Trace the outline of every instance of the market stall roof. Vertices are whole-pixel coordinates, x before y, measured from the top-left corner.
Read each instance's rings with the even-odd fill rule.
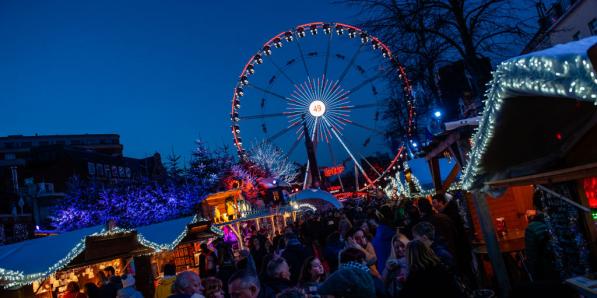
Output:
[[[337,209],[342,209],[342,204],[331,194],[329,192],[318,189],[306,189],[304,190],[292,195],[291,201],[300,201],[319,200],[323,201],[331,205]]]
[[[52,273],[66,265],[84,249],[85,237],[102,231],[103,226],[92,227],[64,233],[54,236],[45,237],[21,242],[4,246],[0,246],[0,281],[5,282],[10,282],[12,278],[23,278],[28,275],[38,275],[41,277]]]
[[[168,250],[172,249],[179,244],[182,239],[187,235],[187,225],[194,223],[197,220],[195,216],[191,216],[173,220],[136,228],[138,235],[139,242],[145,246],[160,250]]]
[[[478,131],[473,138],[473,147],[462,177],[463,186],[467,189],[478,189],[483,187],[485,182],[516,177],[597,162],[597,71],[597,37],[591,37],[578,41],[561,45],[545,50],[513,58],[501,63],[493,74],[493,78],[487,91],[485,105]]]

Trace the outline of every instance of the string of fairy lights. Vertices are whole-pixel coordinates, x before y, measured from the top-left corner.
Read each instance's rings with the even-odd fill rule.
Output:
[[[480,165],[481,161],[494,134],[496,119],[505,99],[512,94],[518,93],[547,96],[564,97],[591,102],[597,105],[597,75],[587,55],[587,49],[597,42],[597,37],[592,37],[575,43],[576,48],[565,49],[568,45],[555,46],[552,51],[548,50],[536,53],[531,56],[523,56],[514,58],[501,63],[493,73],[493,77],[485,94],[484,107],[481,121],[472,139],[472,149],[468,156],[469,161],[464,169],[461,180],[463,188],[467,190],[473,188],[476,180],[482,172]],[[578,49],[585,49],[580,53]]]
[[[108,236],[118,234],[127,234],[137,231],[134,229],[128,229],[117,227],[109,230],[105,229],[85,236],[68,252],[66,256],[59,260],[53,265],[46,270],[42,272],[30,274],[25,274],[21,271],[11,270],[0,268],[0,281],[5,282],[4,287],[9,288],[19,287],[30,284],[34,282],[43,280],[68,265],[72,260],[83,252],[86,248],[85,241],[87,237],[97,237]],[[183,230],[172,243],[157,243],[146,238],[143,234],[139,233],[137,235],[138,242],[144,246],[153,249],[153,253],[172,250],[184,239],[188,232],[188,224],[193,224],[199,221],[207,221],[195,215],[187,224]],[[214,234],[223,235],[223,230],[211,225],[210,229]]]

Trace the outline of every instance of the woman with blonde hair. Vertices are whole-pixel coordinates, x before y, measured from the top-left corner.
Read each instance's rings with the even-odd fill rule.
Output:
[[[407,237],[397,232],[392,238],[390,256],[387,261],[382,275],[384,283],[388,292],[391,297],[396,297],[402,288],[408,274],[408,264],[405,255],[407,246],[409,241]]]
[[[465,297],[464,293],[460,289],[455,280],[446,267],[429,247],[419,240],[415,240],[408,243],[406,250],[406,258],[409,272],[403,287],[400,293],[400,297]]]

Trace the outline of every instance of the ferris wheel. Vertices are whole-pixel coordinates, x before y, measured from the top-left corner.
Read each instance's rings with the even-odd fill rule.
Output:
[[[293,29],[279,33],[266,42],[245,64],[234,90],[231,114],[233,141],[241,158],[245,157],[252,141],[269,141],[284,151],[292,161],[309,168],[305,143],[307,137],[311,140],[323,177],[327,186],[343,190],[350,185],[352,190],[362,190],[375,186],[394,168],[405,147],[391,148],[384,132],[390,121],[401,121],[409,135],[414,134],[414,107],[411,87],[403,67],[382,41],[357,27],[340,23],[315,22],[297,26]],[[396,96],[395,84],[390,84],[386,78],[395,73],[401,82],[400,99],[406,101],[407,112],[402,119],[388,119],[385,112],[391,98]],[[302,181],[307,184],[307,170]]]

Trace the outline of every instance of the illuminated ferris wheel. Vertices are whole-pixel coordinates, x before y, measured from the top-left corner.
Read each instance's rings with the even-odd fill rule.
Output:
[[[402,84],[401,99],[406,101],[408,111],[402,120],[410,135],[414,130],[414,110],[410,85],[402,66],[383,42],[357,27],[340,23],[315,22],[301,25],[276,35],[268,41],[251,57],[242,70],[234,90],[231,115],[233,140],[240,156],[245,157],[247,144],[255,140],[270,142],[285,151],[291,160],[309,168],[305,138],[310,139],[317,157],[317,163],[324,169],[319,171],[328,188],[343,189],[349,184],[353,186],[352,190],[361,190],[374,186],[392,170],[399,158],[403,148],[390,148],[384,132],[390,120],[385,115],[389,100],[396,95],[386,78],[396,72]],[[307,170],[302,180],[307,184]],[[348,175],[352,181],[346,181]]]

